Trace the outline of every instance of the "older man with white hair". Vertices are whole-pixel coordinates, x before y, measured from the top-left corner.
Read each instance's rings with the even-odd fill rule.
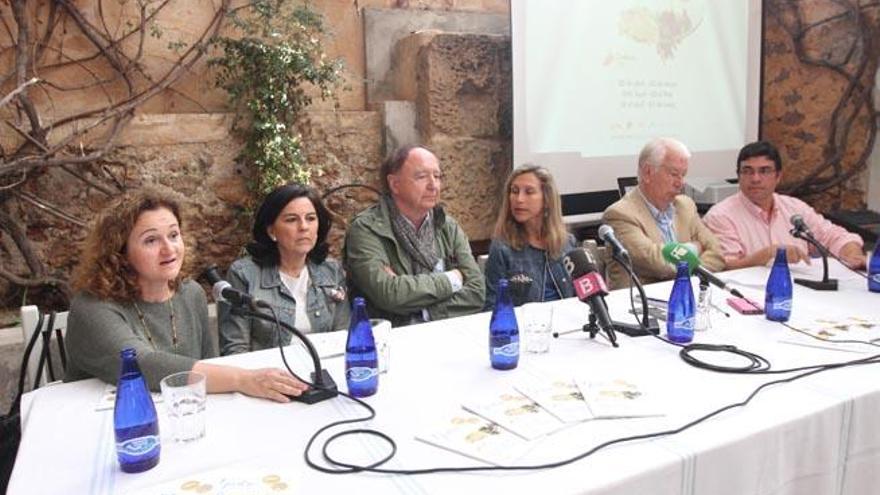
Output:
[[[628,249],[635,270],[642,282],[649,283],[674,278],[676,272],[675,267],[664,260],[662,249],[666,243],[688,243],[695,249],[704,267],[711,271],[723,270],[725,266],[718,241],[700,219],[694,202],[686,196],[681,194],[691,155],[683,143],[671,138],[658,138],[646,144],[640,153],[638,165],[639,185],[606,209],[603,215],[603,221],[613,227],[620,241]],[[608,276],[610,285],[615,288],[630,286],[629,276],[618,266],[610,265]]]

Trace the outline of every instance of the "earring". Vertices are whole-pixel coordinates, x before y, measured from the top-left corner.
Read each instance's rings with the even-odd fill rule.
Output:
[[[270,238],[273,242],[277,242],[277,238],[274,236],[269,235],[271,236],[269,236]]]

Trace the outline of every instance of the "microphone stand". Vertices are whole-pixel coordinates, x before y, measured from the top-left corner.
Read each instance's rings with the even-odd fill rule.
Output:
[[[642,318],[640,324],[631,324],[622,322],[612,321],[616,330],[632,337],[655,335],[659,335],[660,331],[657,319],[650,316],[648,309],[648,300],[642,284],[629,263],[622,259],[615,253],[612,252],[612,259],[620,265],[625,270],[636,287],[641,298],[642,304]]]
[[[286,396],[292,400],[309,404],[313,404],[337,396],[338,391],[336,383],[328,372],[321,367],[319,354],[308,338],[301,332],[289,324],[257,310],[257,307],[245,307],[240,306],[231,308],[232,314],[259,319],[279,325],[297,337],[305,345],[306,349],[312,360],[314,370],[311,374],[312,386],[298,396]],[[256,306],[269,306],[264,301],[256,301]],[[283,347],[280,337],[280,330],[278,330],[279,342],[279,350]],[[284,357],[282,349],[282,358]]]
[[[627,323],[611,320],[615,331],[621,332],[632,337],[654,335],[659,335],[660,331],[657,319],[650,316],[648,312],[647,298],[643,286],[629,264],[619,258],[616,254],[612,254],[612,258],[625,269],[637,288],[642,299],[642,324],[636,324]],[[588,319],[588,323],[584,324],[582,328],[561,332],[554,332],[552,337],[557,338],[560,336],[579,331],[588,332],[591,339],[594,339],[597,334],[601,329],[597,323],[597,319],[594,313],[590,312]],[[607,336],[613,347],[618,347],[616,340],[609,335]],[[605,304],[604,300],[600,303]]]
[[[793,279],[795,283],[820,291],[838,291],[838,279],[829,279],[828,257],[830,254],[826,248],[822,245],[811,235],[797,228],[793,228],[790,233],[795,237],[804,240],[816,248],[822,256],[823,268],[823,277],[820,281],[797,278]]]
[[[581,328],[560,332],[553,332],[553,337],[558,338],[563,335],[581,331],[589,333],[590,339],[595,339],[596,336],[601,329],[597,322],[597,318],[593,312],[590,312],[588,316],[588,323],[584,324]],[[620,346],[611,332],[606,331],[606,337],[612,345],[612,347],[618,348]],[[612,322],[615,329],[619,330],[617,322]],[[605,302],[601,300],[600,304],[605,304]]]

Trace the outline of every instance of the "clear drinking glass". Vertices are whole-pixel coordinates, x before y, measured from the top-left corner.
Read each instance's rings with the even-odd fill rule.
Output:
[[[196,372],[181,372],[167,376],[161,380],[160,387],[168,418],[168,425],[170,432],[170,436],[174,441],[187,442],[196,440],[205,436],[206,382],[206,375]]]
[[[545,353],[549,351],[552,330],[553,306],[546,303],[528,303],[521,306],[523,339],[526,352],[531,353]]]
[[[390,368],[391,338],[391,331],[392,327],[390,321],[383,319],[371,319],[371,323],[373,328],[373,334],[378,356],[378,370],[380,374],[388,372]]]
[[[704,331],[712,329],[711,316],[712,305],[711,300],[712,293],[711,287],[707,284],[701,283],[698,294],[694,328],[695,331]]]

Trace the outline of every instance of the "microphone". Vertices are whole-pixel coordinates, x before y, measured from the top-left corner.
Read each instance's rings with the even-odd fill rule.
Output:
[[[813,235],[812,232],[805,222],[800,214],[795,214],[790,217],[790,222],[793,227],[790,232],[793,237],[804,240],[816,248],[816,249],[823,257],[832,256],[825,246],[818,242]]]
[[[235,288],[220,277],[216,265],[211,265],[203,271],[202,275],[213,286],[212,290],[215,300],[228,302],[234,307],[241,308],[244,316],[260,319],[271,323],[275,323],[289,331],[303,343],[312,361],[314,371],[310,374],[314,385],[298,396],[287,396],[292,400],[310,404],[322,401],[336,396],[338,392],[337,386],[329,373],[321,367],[320,356],[311,341],[300,331],[288,323],[278,320],[273,316],[261,313],[257,308],[262,307],[274,311],[272,305]],[[278,346],[281,351],[283,363],[287,366],[282,344],[279,337]],[[302,381],[291,369],[287,367],[291,374]],[[280,327],[277,330],[280,337]]]
[[[682,261],[688,262],[690,273],[696,273],[699,277],[739,298],[745,298],[740,292],[701,266],[700,259],[691,247],[683,243],[667,243],[662,250],[663,257],[666,261],[675,265]]]
[[[604,296],[608,294],[608,289],[604,280],[597,270],[595,261],[590,253],[582,248],[576,248],[564,256],[562,262],[570,276],[576,293],[579,300],[588,304],[592,313],[595,317],[599,328],[603,330],[614,347],[618,347],[614,326],[609,316]]]
[[[620,242],[616,237],[613,228],[606,224],[604,224],[599,227],[598,232],[599,237],[607,244],[611,246],[612,250],[613,256],[622,258],[624,260],[629,263],[630,259],[628,251]]]
[[[795,278],[794,282],[818,290],[838,290],[838,284],[836,279],[829,278],[828,263],[828,257],[832,257],[841,261],[835,256],[822,244],[814,237],[811,231],[804,221],[802,215],[795,214],[790,217],[790,221],[793,227],[790,232],[793,237],[803,240],[814,247],[821,254],[823,263],[823,277],[821,281],[808,280],[800,278]]]
[[[230,283],[220,277],[216,265],[210,265],[202,274],[212,286],[212,294],[215,300],[219,302],[221,301],[226,302],[235,307],[246,307],[255,308],[263,303],[263,302],[249,294],[232,287]]]
[[[792,229],[791,234],[796,237],[799,237],[799,234],[804,234],[812,236],[812,233],[808,226],[805,223],[801,215],[797,214],[791,215],[790,221],[794,228]]]

